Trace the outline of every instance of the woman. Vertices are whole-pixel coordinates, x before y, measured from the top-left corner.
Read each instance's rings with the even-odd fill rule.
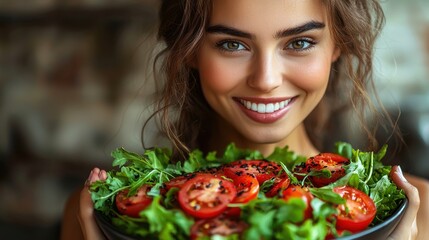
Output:
[[[346,102],[354,107],[368,136],[369,145],[375,146],[374,130],[364,124],[363,108],[373,109],[366,90],[367,80],[371,81],[373,44],[384,22],[382,11],[377,1],[365,0],[274,0],[267,1],[252,0],[163,0],[160,15],[159,38],[166,44],[165,49],[160,55],[164,61],[161,70],[165,80],[157,111],[163,131],[170,140],[178,158],[185,156],[188,149],[199,148],[206,152],[215,150],[222,151],[228,143],[235,142],[238,147],[256,149],[266,156],[277,146],[288,146],[297,153],[306,156],[311,156],[320,152],[321,145],[318,141],[328,134],[327,129],[328,117],[344,107],[339,104]],[[428,234],[424,228],[416,228],[422,224],[421,219],[427,218],[429,210],[422,206],[419,212],[420,200],[427,202],[429,189],[425,181],[414,177],[404,178],[399,167],[393,167],[392,178],[397,185],[404,190],[411,204],[398,227],[391,235],[391,239],[422,239]],[[62,234],[63,239],[70,238],[103,239],[92,217],[92,203],[85,187],[79,195],[74,196],[67,205]],[[106,179],[106,172],[96,168],[90,173],[89,182]]]

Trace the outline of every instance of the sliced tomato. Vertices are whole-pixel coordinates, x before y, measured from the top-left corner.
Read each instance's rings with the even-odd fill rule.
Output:
[[[304,220],[312,217],[312,209],[311,204],[310,206],[311,201],[314,197],[306,187],[302,187],[298,185],[292,185],[287,188],[287,189],[283,191],[283,199],[287,201],[292,198],[299,198],[303,200],[306,205],[304,212]]]
[[[247,224],[244,222],[230,219],[223,216],[207,219],[202,219],[195,222],[191,228],[191,239],[198,239],[202,237],[206,237],[214,235],[228,236],[229,235],[242,233],[247,227]]]
[[[255,177],[244,175],[246,176],[241,176],[234,179],[233,180],[235,187],[236,185],[237,193],[236,197],[233,202],[236,203],[244,203],[248,202],[253,199],[257,198],[259,192],[259,188],[260,186],[256,178]]]
[[[233,179],[234,177],[246,175],[255,176],[260,184],[276,176],[282,168],[277,163],[264,160],[240,160],[232,163],[224,167],[224,172],[226,176]]]
[[[265,194],[268,197],[274,197],[279,195],[284,190],[288,188],[290,184],[290,180],[288,176],[286,175],[283,176],[275,178],[274,183],[270,190]]]
[[[222,213],[226,209],[228,204],[235,198],[237,192],[233,183],[225,179],[208,174],[201,174],[187,181],[178,192],[178,200],[181,207],[187,214],[197,218],[209,218],[214,217]]]
[[[307,159],[304,165],[299,165],[295,170],[296,172],[301,173],[307,174],[311,172],[319,172],[323,170],[329,170],[331,177],[315,176],[310,176],[309,179],[315,187],[320,187],[325,186],[337,180],[345,175],[345,171],[344,166],[349,164],[350,162],[348,159],[340,155],[333,153],[321,153],[317,155]]]
[[[189,174],[178,176],[174,178],[170,179],[170,181],[164,183],[165,187],[165,188],[167,191],[174,187],[176,188],[180,188],[182,187],[184,183],[193,178],[198,174],[192,173],[190,174]]]
[[[239,176],[233,179],[234,184],[236,188],[237,192],[236,196],[232,202],[233,203],[245,203],[249,202],[249,201],[257,198],[259,191],[260,186],[257,180],[254,176],[245,175],[243,176]],[[226,210],[226,215],[231,216],[239,216],[241,211],[242,210],[238,207],[231,207]]]
[[[342,230],[347,230],[354,233],[366,229],[373,220],[376,214],[376,207],[372,199],[368,195],[361,191],[357,189],[347,186],[342,187],[337,187],[332,190],[337,193],[346,200],[346,204],[347,208],[342,204],[337,207],[338,211],[337,221],[336,228]]]
[[[183,185],[185,183],[193,178],[197,176],[205,175],[212,176],[212,175],[218,177],[224,176],[223,172],[221,170],[215,169],[210,169],[210,171],[198,172],[190,173],[183,175],[181,175],[171,179],[170,181],[164,183],[165,187],[163,188],[167,191],[174,187],[177,188],[181,188]]]
[[[207,169],[200,173],[205,173],[214,175],[215,176],[220,177],[225,176],[223,169],[223,166],[219,166],[221,167],[215,167]]]
[[[143,210],[149,205],[150,205],[152,201],[151,197],[146,194],[150,190],[150,186],[144,185],[142,187],[137,190],[136,194],[132,196],[128,196],[129,190],[125,190],[121,191],[116,195],[115,199],[115,203],[118,211],[122,214],[132,217],[139,217],[139,213]]]

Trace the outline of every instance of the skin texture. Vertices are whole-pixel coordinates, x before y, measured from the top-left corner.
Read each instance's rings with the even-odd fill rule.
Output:
[[[328,82],[332,62],[336,60],[340,52],[335,46],[329,31],[326,15],[320,2],[310,0],[302,1],[298,5],[296,1],[274,1],[270,4],[260,1],[253,1],[251,5],[245,0],[236,1],[220,0],[215,2],[209,29],[220,26],[246,33],[250,36],[242,37],[223,31],[209,32],[198,52],[195,66],[198,70],[204,95],[210,105],[217,114],[217,126],[211,134],[211,139],[221,143],[222,147],[229,142],[234,141],[239,147],[246,148],[250,147],[259,149],[265,154],[271,153],[276,146],[288,145],[297,152],[306,155],[316,153],[315,147],[311,144],[304,129],[303,121],[319,102],[324,95]],[[294,98],[293,102],[288,106],[288,111],[283,117],[269,124],[257,122],[246,115],[237,99],[252,99],[253,103],[273,99],[287,99]],[[284,36],[277,36],[279,32],[305,25],[312,22],[324,23],[326,27],[310,29],[301,33]],[[294,45],[304,44],[302,49]],[[228,131],[219,131],[215,129],[228,129]],[[238,45],[237,49],[229,47]]]
[[[265,1],[255,0],[215,0],[212,15],[209,21],[209,28],[192,63],[193,67],[198,70],[204,96],[215,113],[215,122],[207,140],[209,148],[215,150],[222,150],[229,142],[234,141],[238,147],[257,149],[267,155],[277,146],[289,145],[290,149],[304,156],[315,156],[319,152],[310,140],[304,126],[303,121],[319,102],[325,93],[332,65],[341,53],[335,45],[330,32],[326,14],[322,2],[311,0],[272,0],[268,5]],[[398,167],[393,167],[391,174],[392,178],[397,185],[405,191],[410,203],[405,215],[395,231],[390,236],[389,240],[424,239],[429,236],[428,229],[422,226],[429,217],[429,207],[419,202],[428,202],[429,187],[425,180],[411,176],[404,177]],[[61,239],[104,239],[93,218],[93,207],[86,183],[84,188],[72,196],[65,209]],[[294,98],[287,112],[270,123],[264,123],[248,116],[236,100],[243,99],[258,102],[274,102],[273,98]],[[278,35],[286,29],[290,29],[310,22],[318,22],[325,26],[304,31],[299,33]],[[96,168],[90,173],[87,183],[106,179],[106,171]],[[235,33],[226,32],[224,27],[246,33],[239,36]],[[295,51],[304,46],[305,51]],[[309,43],[314,44],[308,49]]]

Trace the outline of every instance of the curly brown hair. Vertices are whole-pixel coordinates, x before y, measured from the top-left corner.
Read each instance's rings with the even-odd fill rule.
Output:
[[[165,44],[163,49],[156,57],[154,68],[159,74],[154,77],[160,88],[156,111],[151,117],[158,117],[161,130],[172,143],[174,151],[183,155],[191,149],[200,147],[200,143],[205,135],[205,130],[213,113],[205,100],[201,90],[198,73],[191,66],[191,62],[205,34],[206,28],[211,16],[213,1],[209,0],[163,0],[159,12],[160,19],[158,33],[158,38]],[[332,121],[331,117],[342,111],[352,108],[357,115],[361,126],[367,137],[368,146],[377,147],[375,134],[378,124],[366,124],[365,109],[370,109],[371,113],[380,112],[370,98],[369,90],[374,87],[372,74],[373,50],[374,43],[384,24],[384,15],[379,2],[375,0],[321,0],[326,8],[331,33],[335,42],[342,52],[340,58],[333,64],[328,89],[321,102],[305,121],[307,131],[312,141],[317,147],[322,148],[324,142],[330,135]]]

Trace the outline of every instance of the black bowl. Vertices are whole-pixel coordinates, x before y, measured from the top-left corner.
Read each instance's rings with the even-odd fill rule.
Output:
[[[136,236],[132,236],[127,234],[116,227],[107,216],[96,210],[95,212],[94,210],[95,219],[97,224],[105,236],[108,240],[138,240],[143,239]]]
[[[401,219],[408,205],[408,200],[405,198],[400,205],[396,211],[382,223],[358,233],[349,236],[338,238],[340,240],[381,240],[386,239],[389,235],[395,228]],[[95,219],[102,232],[103,232],[107,239],[112,240],[137,240],[144,239],[138,237],[129,235],[123,232],[111,223],[110,219],[99,211],[95,211]]]

